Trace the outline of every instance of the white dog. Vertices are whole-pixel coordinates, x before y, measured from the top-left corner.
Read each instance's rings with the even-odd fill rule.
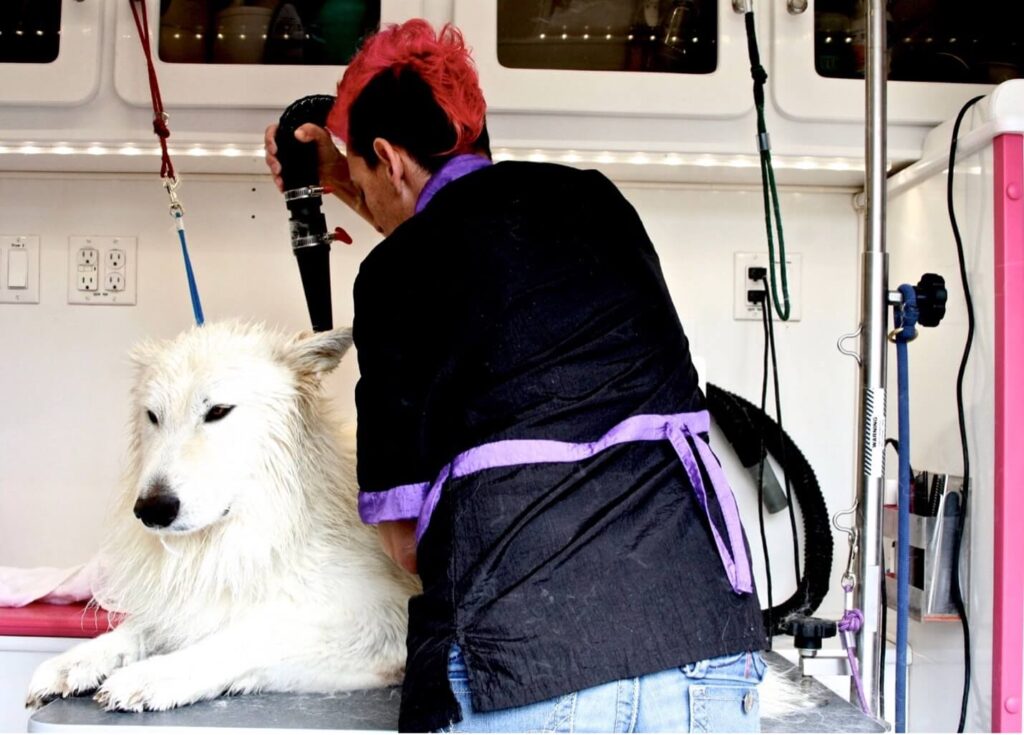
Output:
[[[418,590],[418,581],[398,568],[383,553],[374,530],[359,522],[352,447],[344,448],[329,420],[320,388],[322,377],[336,367],[353,340],[348,329],[289,339],[256,326],[213,324],[190,331],[167,343],[143,345],[132,354],[140,369],[135,390],[130,472],[103,558],[104,574],[95,598],[102,606],[128,614],[122,625],[39,666],[31,683],[27,705],[98,689],[94,699],[110,710],[163,710],[229,693],[264,691],[332,691],[385,686],[403,678],[408,598]]]

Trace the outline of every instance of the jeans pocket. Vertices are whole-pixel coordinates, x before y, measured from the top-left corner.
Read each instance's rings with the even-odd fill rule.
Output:
[[[689,689],[690,711],[690,732],[699,733],[718,733],[727,732],[740,733],[760,731],[759,695],[755,683],[745,684],[725,683],[721,681],[710,680],[705,684],[692,684]]]
[[[691,680],[715,680],[757,684],[763,681],[767,667],[766,663],[760,653],[748,651],[736,654],[730,654],[685,665],[681,669],[684,675]]]

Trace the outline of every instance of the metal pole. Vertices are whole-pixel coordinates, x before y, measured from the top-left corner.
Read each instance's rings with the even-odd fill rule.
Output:
[[[886,404],[886,362],[888,257],[885,251],[885,220],[887,164],[886,141],[886,0],[866,0],[866,205],[862,270],[861,315],[861,384],[860,415],[862,434],[858,455],[860,474],[858,483],[859,567],[854,603],[865,615],[857,652],[865,695],[873,714],[880,717],[880,654],[885,642],[880,639],[881,598],[880,585],[884,583],[881,529],[884,479]]]

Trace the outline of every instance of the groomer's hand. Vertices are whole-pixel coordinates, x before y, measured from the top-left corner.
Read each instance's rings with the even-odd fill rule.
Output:
[[[376,228],[378,227],[363,204],[362,199],[351,178],[346,157],[338,150],[326,129],[310,123],[301,126],[295,130],[295,138],[301,142],[316,144],[318,154],[320,183]],[[265,160],[274,178],[275,186],[283,192],[283,181],[281,177],[281,164],[276,156],[277,150],[275,139],[278,125],[273,123],[265,130]]]
[[[413,574],[417,573],[416,541],[415,537],[416,521],[390,521],[378,523],[377,527],[381,543],[387,555],[406,571]]]

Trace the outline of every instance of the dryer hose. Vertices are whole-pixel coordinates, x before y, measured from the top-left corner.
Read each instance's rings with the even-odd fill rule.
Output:
[[[763,611],[766,629],[770,635],[786,634],[787,621],[794,616],[809,616],[817,610],[829,590],[834,547],[828,510],[817,479],[809,463],[789,435],[779,429],[778,424],[756,406],[735,394],[709,383],[706,392],[708,410],[746,467],[760,460],[762,436],[766,453],[778,460],[784,456],[793,498],[801,510],[803,530],[803,570],[795,591],[789,598],[768,610]]]

